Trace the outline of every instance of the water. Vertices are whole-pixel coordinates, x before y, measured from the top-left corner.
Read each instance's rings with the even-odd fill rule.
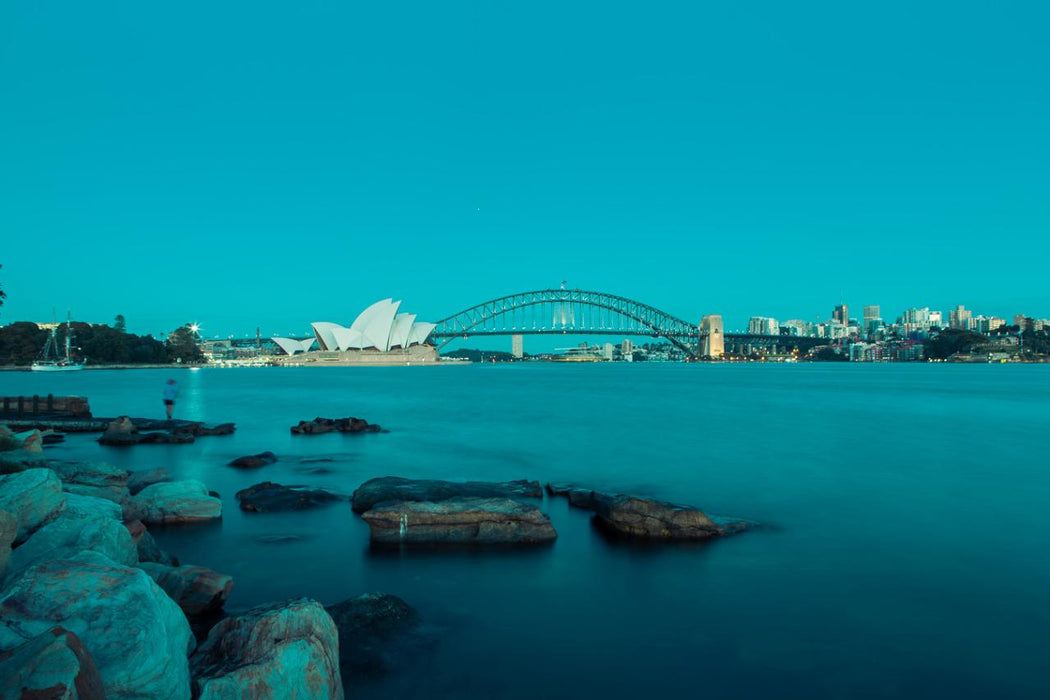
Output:
[[[183,560],[233,574],[237,585],[227,606],[234,611],[269,600],[308,595],[329,604],[370,590],[396,593],[418,608],[439,643],[416,658],[400,659],[392,675],[354,688],[361,697],[628,697],[702,693],[716,697],[1045,697],[1050,687],[1044,668],[1050,628],[1050,486],[1045,443],[1050,417],[1050,367],[1005,365],[585,365],[520,364],[437,368],[254,369],[183,371],[87,371],[58,377],[0,372],[0,393],[87,394],[97,415],[162,416],[161,389],[169,375],[180,380],[179,417],[238,424],[235,436],[202,438],[193,445],[104,448],[82,435],[51,451],[54,457],[101,459],[130,468],[168,467],[176,475],[201,479],[224,498],[222,523],[158,530],[157,540]],[[641,547],[608,541],[560,498],[543,502],[560,536],[551,548],[521,551],[371,553],[365,524],[344,505],[296,514],[243,514],[233,492],[264,479],[321,486],[349,494],[361,481],[383,475],[455,479],[563,481],[694,504],[714,514],[757,520],[768,527],[709,544]],[[316,416],[357,415],[391,429],[386,435],[291,436],[289,425]],[[223,466],[233,457],[269,449],[280,455],[279,463],[251,472]]]

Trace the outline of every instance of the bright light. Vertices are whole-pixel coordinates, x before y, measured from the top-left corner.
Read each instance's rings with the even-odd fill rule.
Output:
[[[201,330],[200,324],[194,323],[189,327],[192,332],[197,333]]]

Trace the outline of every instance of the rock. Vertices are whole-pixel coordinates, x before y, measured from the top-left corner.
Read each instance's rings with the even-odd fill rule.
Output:
[[[287,486],[267,481],[254,485],[235,494],[242,510],[250,512],[267,512],[308,509],[336,501],[346,500],[344,496],[338,495],[322,489],[312,489],[302,486]]]
[[[371,676],[386,671],[391,664],[391,653],[395,647],[413,646],[420,641],[412,634],[419,626],[420,618],[417,612],[398,596],[373,593],[361,595],[326,608],[339,632],[339,657],[342,677],[348,685],[354,676]]]
[[[132,421],[128,416],[120,416],[112,421],[105,430],[105,433],[110,435],[133,434],[138,432],[136,427]]]
[[[94,658],[101,676],[106,697],[111,699],[152,698],[190,698],[188,667],[186,657],[194,645],[189,626],[181,610],[143,570],[119,565],[97,553],[86,552],[69,559],[48,561],[30,568],[0,593],[0,648],[10,648],[45,632],[57,624],[77,635]]]
[[[18,533],[18,523],[17,518],[8,512],[0,509],[0,581],[2,581],[6,573],[12,544]]]
[[[229,466],[241,468],[256,468],[275,463],[278,457],[272,452],[266,451],[255,455],[240,457],[229,462]]]
[[[343,688],[339,668],[339,645],[338,632],[332,619],[319,603],[308,598],[258,606],[241,615],[224,619],[214,626],[190,661],[194,682],[195,697],[205,700],[264,697],[343,699]]]
[[[99,671],[93,659],[77,635],[61,626],[56,626],[26,642],[8,654],[0,663],[0,697],[25,700],[36,699],[105,700],[105,692]]]
[[[311,421],[301,421],[290,429],[293,434],[319,434],[331,432],[352,433],[376,433],[381,432],[381,427],[376,424],[370,424],[365,420],[353,417],[333,419],[318,417]]]
[[[612,534],[634,538],[655,540],[703,540],[741,531],[748,527],[749,523],[712,519],[699,509],[665,502],[625,495],[609,495],[574,487],[562,488],[548,488],[553,495],[566,495],[574,506],[595,511],[595,524]]]
[[[571,505],[580,508],[589,510],[593,509],[593,502],[594,492],[592,490],[578,487],[571,485],[564,485],[547,483],[546,488],[548,493],[553,496],[562,496],[566,497]]]
[[[183,523],[221,518],[222,505],[219,499],[209,495],[208,491],[204,484],[196,480],[157,483],[147,487],[131,498],[125,511],[126,518],[140,520],[147,525],[158,523]]]
[[[40,455],[43,454],[43,435],[41,431],[36,429],[13,434],[15,441],[20,444],[21,449],[30,454]]]
[[[353,511],[362,513],[383,502],[424,501],[436,502],[456,498],[470,497],[485,498],[542,498],[542,491],[538,482],[534,481],[520,480],[507,482],[453,482],[437,480],[415,480],[398,477],[383,477],[369,480],[360,486],[352,496]]]
[[[174,567],[180,566],[178,558],[159,548],[155,540],[141,521],[137,520],[124,521],[124,526],[128,529],[133,541],[136,545],[139,562],[152,562]]]
[[[229,435],[235,432],[235,423],[223,423],[212,427],[202,425],[198,425],[196,435],[199,436],[214,436]]]
[[[66,497],[62,490],[60,481],[55,472],[45,468],[33,468],[22,472],[0,476],[0,510],[4,510],[14,516],[18,522],[18,533],[15,539],[16,544],[25,541],[30,534],[57,516],[66,507]]]
[[[121,521],[123,510],[121,506],[108,499],[67,492],[66,497],[67,505],[61,516],[84,519],[89,518],[103,518]]]
[[[141,470],[130,472],[127,482],[127,486],[130,495],[135,495],[147,487],[157,483],[169,482],[173,480],[167,469],[161,467],[147,470]]]
[[[96,552],[105,556],[118,565],[133,566],[138,563],[137,549],[129,532],[119,520],[111,519],[104,514],[91,517],[76,517],[63,514],[52,522],[42,527],[30,536],[28,540],[13,551],[9,564],[9,575],[14,575],[32,566],[46,561],[71,558],[82,552]]]
[[[556,537],[556,533],[548,517],[535,506],[507,498],[454,498],[437,502],[410,501],[379,504],[361,516],[370,525],[372,542],[382,544],[536,544],[552,542]]]
[[[49,462],[48,466],[56,472],[63,483],[63,489],[70,493],[107,499],[115,503],[122,504],[129,498],[128,484],[129,471],[101,462]]]
[[[199,615],[215,611],[222,608],[233,586],[232,577],[201,566],[168,566],[160,563],[144,562],[138,565],[182,608],[186,615]]]

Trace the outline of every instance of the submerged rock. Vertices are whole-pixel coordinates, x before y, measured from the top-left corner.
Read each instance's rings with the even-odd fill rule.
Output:
[[[250,512],[269,512],[307,509],[346,499],[344,497],[322,489],[312,489],[302,486],[287,486],[267,481],[239,491],[235,494],[242,510]]]
[[[199,615],[213,612],[222,608],[233,586],[233,578],[229,575],[220,573],[202,566],[170,566],[160,563],[144,562],[138,565],[182,608],[186,615]]]
[[[372,543],[383,544],[539,544],[552,542],[556,537],[556,533],[548,517],[535,506],[507,498],[453,498],[437,502],[406,501],[381,503],[364,513],[362,517],[370,526]]]
[[[290,429],[293,434],[319,434],[332,432],[351,433],[376,433],[381,432],[381,427],[376,424],[370,424],[363,419],[352,417],[334,419],[318,417],[310,421],[301,421]]]
[[[56,626],[21,645],[4,658],[0,654],[0,698],[39,699],[105,700],[106,696],[101,676],[94,660],[77,635],[61,626]]]
[[[128,520],[137,519],[148,525],[158,523],[182,523],[208,520],[220,518],[222,514],[221,500],[210,495],[205,485],[196,479],[183,481],[156,483],[147,487],[130,499],[125,514]]]
[[[130,446],[140,444],[182,444],[195,442],[195,431],[173,430],[161,430],[146,432],[141,432],[136,424],[128,416],[121,416],[110,423],[98,440],[99,444],[111,446]]]
[[[118,565],[102,555],[86,552],[69,559],[48,561],[30,568],[0,593],[0,648],[11,648],[47,631],[57,624],[77,635],[94,658],[101,676],[106,697],[118,700],[136,698],[190,698],[187,656],[194,644],[186,618],[178,606],[140,569]]]
[[[255,455],[240,457],[229,462],[229,466],[241,468],[256,468],[275,463],[278,457],[271,451],[266,451]]]
[[[339,637],[333,620],[319,603],[307,598],[259,606],[239,615],[221,620],[211,630],[190,661],[194,682],[194,695],[202,700],[266,697],[343,699],[343,689],[339,666]]]
[[[523,480],[504,482],[454,482],[439,480],[416,480],[398,477],[383,477],[369,480],[360,486],[352,496],[353,511],[362,513],[383,502],[428,501],[434,502],[457,498],[471,497],[482,498],[543,498],[539,482]]]
[[[14,543],[18,544],[26,540],[30,534],[55,518],[66,506],[66,498],[59,478],[52,470],[44,468],[32,468],[22,472],[0,476],[0,509],[8,512],[17,520],[18,528]]]
[[[423,640],[414,634],[420,623],[419,613],[400,598],[389,594],[370,593],[358,596],[326,608],[339,631],[339,662],[344,683],[350,686],[352,677],[359,676],[369,677],[387,671],[394,662],[393,657],[396,653],[417,651]]]

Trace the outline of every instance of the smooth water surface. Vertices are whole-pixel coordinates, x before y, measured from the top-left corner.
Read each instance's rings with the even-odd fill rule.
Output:
[[[448,367],[91,371],[55,376],[0,372],[0,393],[86,394],[96,415],[162,416],[161,389],[169,375],[181,383],[176,417],[238,424],[234,436],[203,438],[187,446],[99,447],[92,436],[77,436],[50,451],[55,458],[101,459],[130,468],[168,467],[177,476],[199,478],[223,495],[222,523],[157,530],[159,542],[183,560],[231,573],[237,582],[227,608],[235,611],[273,599],[310,596],[329,604],[370,590],[396,593],[418,609],[438,643],[416,657],[399,660],[389,676],[353,688],[362,697],[648,697],[684,693],[721,697],[1045,697],[1050,687],[1044,666],[1050,630],[1050,481],[1046,443],[1050,428],[1050,366],[844,365],[513,364]],[[234,491],[262,480],[323,486],[348,494],[367,478],[386,475],[454,479],[564,481],[697,505],[711,513],[759,521],[763,528],[705,545],[642,547],[607,540],[592,528],[587,515],[549,497],[542,505],[560,534],[555,546],[533,550],[372,552],[366,526],[345,504],[294,514],[245,514],[238,510]],[[361,416],[390,430],[380,435],[291,436],[289,425],[317,416]],[[253,472],[231,469],[227,460],[264,449],[278,453],[279,463]]]

